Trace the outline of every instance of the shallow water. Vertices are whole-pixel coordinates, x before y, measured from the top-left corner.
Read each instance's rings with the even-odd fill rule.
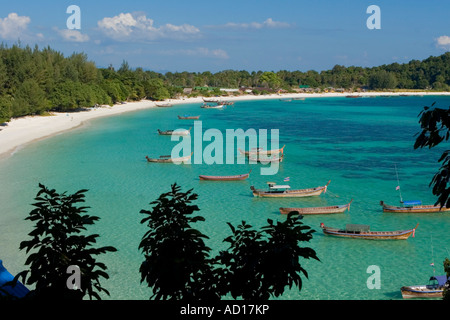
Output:
[[[444,148],[413,150],[415,134],[419,132],[418,115],[424,106],[437,102],[436,106],[445,108],[449,105],[450,97],[383,97],[354,99],[338,98],[312,98],[301,101],[284,102],[277,100],[243,101],[223,110],[204,110],[197,104],[183,105],[168,109],[152,109],[91,121],[83,127],[27,146],[0,162],[0,204],[0,257],[8,269],[14,273],[24,270],[25,253],[18,250],[21,241],[26,239],[32,225],[24,219],[31,210],[31,205],[41,183],[60,192],[88,189],[87,203],[91,208],[89,213],[102,219],[87,231],[101,234],[99,245],[114,245],[119,251],[99,258],[108,266],[110,280],[102,282],[111,294],[111,299],[147,299],[152,293],[140,283],[139,265],[144,258],[137,248],[146,228],[139,224],[143,216],[138,211],[150,208],[149,204],[176,182],[185,190],[193,188],[199,196],[197,203],[207,221],[194,226],[210,237],[207,243],[215,252],[224,248],[223,239],[231,234],[226,222],[236,225],[244,220],[255,227],[265,226],[267,219],[285,220],[278,212],[278,207],[343,205],[354,199],[349,213],[327,216],[308,216],[302,221],[317,231],[310,243],[301,244],[314,248],[321,261],[301,261],[310,278],[303,278],[303,288],[287,290],[282,299],[337,300],[401,299],[400,286],[424,284],[434,272],[430,264],[434,259],[437,274],[443,273],[442,263],[450,246],[450,214],[395,214],[383,213],[379,204],[380,200],[393,204],[399,204],[395,164],[398,168],[403,200],[421,200],[425,203],[434,203],[435,199],[428,185],[439,166],[438,159]],[[177,143],[157,134],[157,129],[191,128],[195,122],[178,120],[177,115],[201,115],[203,130],[215,128],[223,132],[227,129],[280,129],[279,145],[286,145],[284,160],[276,176],[260,176],[260,165],[148,164],[145,155],[156,156],[169,154]],[[405,241],[372,241],[341,239],[322,235],[319,226],[321,222],[334,227],[344,227],[346,223],[369,224],[372,230],[388,230],[409,229],[420,223],[415,236]],[[267,181],[283,182],[284,177],[289,177],[292,188],[306,188],[324,185],[330,180],[329,192],[319,197],[300,199],[254,199],[249,186],[264,188]],[[232,175],[246,173],[253,169],[249,180],[238,182],[213,182],[199,181],[198,175]],[[369,289],[367,268],[374,265],[381,270],[381,289]]]

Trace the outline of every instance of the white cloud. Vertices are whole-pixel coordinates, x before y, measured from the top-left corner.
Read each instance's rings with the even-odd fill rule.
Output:
[[[202,47],[194,49],[167,50],[160,53],[168,55],[179,55],[192,56],[208,58],[227,59],[229,58],[229,56],[226,51],[225,51],[221,49],[210,49]]]
[[[253,29],[274,28],[287,28],[291,26],[289,23],[275,21],[271,18],[268,18],[268,19],[261,23],[257,22],[245,23],[235,23],[231,22],[224,25],[223,27],[229,28],[244,29]]]
[[[186,24],[180,25],[166,24],[159,27],[154,27],[154,21],[141,13],[134,14],[128,13],[121,13],[117,16],[113,17],[106,17],[98,22],[98,26],[103,33],[114,40],[123,41],[145,41],[168,38],[181,40],[196,37],[200,34],[200,30],[194,26]]]
[[[440,47],[449,48],[450,48],[450,37],[448,36],[440,36],[440,37],[436,39],[436,45]]]
[[[11,40],[17,40],[26,30],[31,20],[28,16],[20,16],[16,13],[10,13],[6,18],[0,19],[0,37],[4,39]]]
[[[91,39],[88,35],[84,34],[77,30],[65,29],[60,30],[56,28],[54,28],[57,32],[65,41],[74,42],[78,42],[80,43],[87,42]]]

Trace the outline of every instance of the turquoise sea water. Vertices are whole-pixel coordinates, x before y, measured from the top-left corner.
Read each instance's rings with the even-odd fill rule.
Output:
[[[434,259],[437,274],[443,273],[442,263],[450,249],[450,215],[445,213],[429,214],[397,214],[383,213],[379,204],[380,200],[397,206],[399,199],[395,169],[397,164],[403,198],[407,200],[421,200],[425,203],[434,203],[435,199],[428,185],[440,165],[437,161],[444,148],[413,150],[415,134],[419,132],[418,115],[424,106],[436,102],[437,107],[449,107],[450,97],[426,96],[422,97],[383,97],[354,99],[338,98],[312,98],[301,101],[284,102],[277,100],[242,101],[224,110],[204,110],[198,104],[180,105],[170,109],[158,108],[91,121],[82,127],[30,145],[15,152],[12,156],[0,161],[0,257],[12,274],[24,270],[25,253],[18,250],[21,241],[26,238],[33,225],[24,219],[32,209],[31,205],[41,183],[51,188],[71,193],[88,188],[87,203],[91,208],[89,213],[102,218],[88,232],[101,234],[98,245],[113,245],[119,252],[102,256],[111,278],[102,282],[111,294],[110,299],[148,299],[152,294],[140,281],[139,267],[143,257],[137,247],[146,230],[140,223],[140,209],[150,209],[149,204],[176,182],[185,190],[193,188],[199,196],[197,203],[207,221],[193,225],[211,238],[206,242],[215,252],[226,247],[221,240],[230,235],[227,222],[237,225],[243,220],[257,228],[266,224],[267,219],[282,220],[278,207],[343,205],[354,199],[349,213],[327,216],[308,216],[302,221],[316,231],[311,242],[303,244],[315,249],[320,260],[301,261],[310,276],[303,279],[303,288],[287,290],[282,299],[297,300],[376,300],[401,299],[400,286],[426,283],[433,270],[430,264]],[[280,130],[279,146],[286,145],[284,162],[275,176],[259,176],[259,165],[151,164],[146,162],[145,155],[156,157],[168,154],[177,143],[157,134],[157,129],[193,128],[193,121],[178,120],[177,115],[201,115],[203,129],[276,129]],[[372,230],[384,231],[414,228],[419,223],[415,237],[404,241],[371,241],[342,239],[324,236],[319,227],[321,222],[333,227],[344,227],[346,223],[369,224]],[[329,192],[319,197],[300,199],[260,199],[252,197],[250,185],[265,189],[267,180],[282,183],[285,177],[289,177],[292,188],[307,188],[325,185],[330,179]],[[198,175],[231,175],[247,173],[251,167],[253,171],[249,180],[240,182],[211,182],[199,181]],[[372,264],[380,268],[381,289],[369,289],[366,282],[371,275],[367,270]]]

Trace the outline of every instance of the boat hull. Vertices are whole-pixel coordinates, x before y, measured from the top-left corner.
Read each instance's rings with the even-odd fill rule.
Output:
[[[284,153],[285,146],[283,146],[283,148],[275,150],[259,151],[245,151],[241,149],[239,149],[239,151],[242,155],[249,156],[259,157],[260,156],[270,156],[275,154]]]
[[[294,198],[305,197],[318,196],[327,191],[327,186],[320,187],[307,189],[295,190],[273,191],[267,191],[255,189],[252,185],[251,189],[255,197],[274,198]]]
[[[250,173],[241,175],[227,176],[211,176],[201,175],[199,176],[200,180],[207,181],[241,181],[245,180],[249,178],[251,171],[250,172]]]
[[[283,154],[280,158],[279,156],[274,157],[258,156],[259,157],[253,156],[249,156],[249,161],[252,162],[265,164],[270,163],[283,162],[284,156]]]
[[[281,208],[279,209],[281,214],[289,214],[290,212],[294,212],[298,214],[305,215],[318,215],[333,214],[344,213],[345,211],[350,209],[350,204],[346,204],[348,205],[334,206],[323,207],[303,208]]]
[[[201,108],[204,109],[224,109],[225,106],[221,104],[219,104],[215,106],[206,105],[202,105]]]
[[[178,158],[170,158],[166,157],[154,158],[150,158],[147,156],[146,155],[146,160],[150,163],[172,163],[179,164],[187,162],[190,160],[193,154],[193,153],[189,156]]]
[[[174,136],[189,136],[190,134],[190,130],[178,130],[164,131],[158,130],[159,135]]]
[[[354,239],[375,240],[407,240],[410,236],[414,234],[416,228],[408,230],[394,231],[373,231],[349,232],[349,231],[321,226],[325,235],[346,238]]]
[[[400,213],[428,213],[445,212],[449,212],[450,208],[442,208],[442,210],[440,206],[429,205],[425,205],[406,207],[401,207],[388,205],[381,201],[380,204],[383,208],[383,212]]]
[[[247,173],[246,175],[230,176],[199,176],[200,180],[207,181],[241,181],[245,180],[249,178],[249,176]]]
[[[184,117],[178,116],[178,119],[181,120],[199,120],[200,118],[200,116]]]
[[[401,292],[403,299],[422,298],[442,298],[443,294],[443,289],[431,289],[427,286],[426,285],[423,285],[419,286],[406,286],[401,288]]]

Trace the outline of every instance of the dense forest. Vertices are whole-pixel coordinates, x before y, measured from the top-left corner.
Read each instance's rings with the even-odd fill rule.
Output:
[[[112,105],[125,101],[136,101],[144,99],[159,100],[174,98],[182,94],[184,88],[194,88],[190,94],[208,96],[221,94],[219,88],[250,88],[255,95],[261,92],[282,89],[289,91],[303,87],[307,87],[322,90],[330,87],[356,91],[361,88],[376,90],[397,89],[408,89],[446,91],[450,91],[450,51],[438,57],[431,57],[422,61],[413,60],[405,64],[394,63],[371,68],[336,66],[331,70],[319,72],[311,70],[306,72],[281,70],[277,72],[269,71],[259,71],[255,72],[228,70],[215,73],[207,72],[169,72],[163,74],[138,68],[132,69],[125,60],[117,70],[112,66],[105,68],[100,68],[83,53],[75,53],[67,57],[49,47],[43,49],[37,48],[23,47],[19,44],[9,47],[3,44],[0,47],[0,123],[18,117],[35,114],[44,114],[50,111],[61,111],[66,112],[96,105]]]

